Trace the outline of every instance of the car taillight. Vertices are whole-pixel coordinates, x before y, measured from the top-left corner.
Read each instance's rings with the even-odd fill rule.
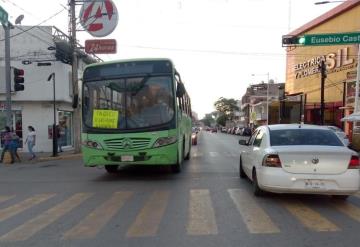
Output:
[[[281,167],[281,162],[279,156],[276,154],[272,154],[265,156],[265,157],[263,161],[263,164],[261,165],[268,167]]]
[[[359,169],[360,167],[359,161],[359,157],[354,155],[351,158],[350,162],[349,163],[348,169]]]

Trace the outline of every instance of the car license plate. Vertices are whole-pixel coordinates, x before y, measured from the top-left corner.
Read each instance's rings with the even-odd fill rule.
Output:
[[[326,186],[325,185],[324,181],[320,180],[305,180],[305,188],[310,189],[325,189]]]
[[[130,155],[125,155],[121,156],[121,161],[126,162],[130,162],[134,161],[134,156]]]

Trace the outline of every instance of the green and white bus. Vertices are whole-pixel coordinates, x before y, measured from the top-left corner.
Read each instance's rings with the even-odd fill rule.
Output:
[[[170,59],[133,59],[92,64],[86,67],[83,74],[82,95],[82,149],[85,166],[91,167],[104,166],[109,173],[116,172],[119,166],[126,165],[170,165],[173,172],[177,173],[181,171],[183,160],[190,158],[191,142],[191,102],[180,76]]]

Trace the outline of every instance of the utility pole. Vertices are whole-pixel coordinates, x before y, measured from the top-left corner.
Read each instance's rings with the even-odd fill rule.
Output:
[[[70,34],[72,50],[72,79],[73,91],[73,95],[76,96],[79,94],[78,81],[78,62],[77,51],[76,28],[75,5],[75,0],[69,0],[70,10],[70,14],[71,32]],[[80,124],[80,111],[79,107],[75,107],[77,108],[74,108],[74,113],[73,117],[74,121],[74,148],[75,153],[79,153],[80,151],[80,134],[81,136],[80,129],[81,131]]]
[[[324,90],[325,80],[327,76],[326,73],[326,65],[324,60],[322,60],[320,65],[321,79],[321,85],[320,89],[321,93],[321,102],[320,111],[321,121],[321,125],[323,125],[325,124],[324,119],[325,104],[324,103]]]
[[[11,74],[10,61],[10,30],[11,26],[10,22],[7,22],[7,24],[3,24],[3,26],[5,34],[5,70],[6,90],[6,102],[5,106],[6,110],[6,125],[10,127],[11,129],[12,125],[12,119],[11,98],[11,77],[10,72]]]

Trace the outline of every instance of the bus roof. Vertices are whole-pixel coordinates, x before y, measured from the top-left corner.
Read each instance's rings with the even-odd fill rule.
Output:
[[[169,61],[174,67],[174,64],[171,59],[167,58],[134,58],[132,59],[128,59],[116,60],[108,61],[97,63],[90,64],[85,67],[85,69],[91,67],[102,65],[114,64],[119,63],[133,62],[144,61]]]

